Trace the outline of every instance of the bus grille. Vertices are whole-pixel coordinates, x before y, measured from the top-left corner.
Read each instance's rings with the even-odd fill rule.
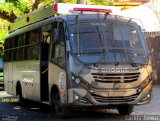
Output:
[[[92,73],[92,75],[96,82],[109,83],[119,83],[122,82],[120,83],[127,82],[133,82],[138,80],[140,73],[138,72],[134,72],[136,73]]]
[[[101,103],[105,103],[112,102],[110,103],[115,102],[129,102],[133,101],[137,98],[139,94],[135,94],[130,96],[126,96],[112,97],[108,97],[100,96],[95,94],[91,94],[96,101]]]

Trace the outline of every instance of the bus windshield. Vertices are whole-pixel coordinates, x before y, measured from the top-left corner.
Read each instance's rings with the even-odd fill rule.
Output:
[[[135,27],[135,24],[128,24],[121,22],[116,22],[112,21],[112,22],[107,21],[103,21],[99,22],[93,21],[88,22],[82,21],[83,22],[79,22],[72,24],[69,25],[70,35],[70,42],[72,49],[73,54],[82,62],[87,63],[95,63],[101,60],[101,63],[131,63],[145,63],[147,59],[148,55],[146,47],[144,43],[144,40],[141,33],[140,29],[136,29],[139,27]]]

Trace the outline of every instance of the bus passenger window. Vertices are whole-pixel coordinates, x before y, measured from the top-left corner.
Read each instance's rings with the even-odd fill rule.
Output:
[[[39,31],[39,29],[35,29],[37,30],[33,30],[27,33],[28,34],[26,38],[26,43],[27,47],[26,45],[25,50],[27,54],[26,57],[27,55],[26,59],[29,60],[38,60],[39,58],[40,47],[39,40],[40,36]]]

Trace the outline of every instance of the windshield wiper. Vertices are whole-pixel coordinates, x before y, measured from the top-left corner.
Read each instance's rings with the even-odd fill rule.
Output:
[[[130,53],[127,53],[128,59],[129,60],[131,61],[127,62],[133,66],[133,67],[137,67],[138,65],[138,64],[142,66],[145,65],[147,65],[146,62],[142,63],[138,62],[136,62],[132,59],[131,55],[128,54]],[[125,53],[123,51],[119,51],[121,54],[121,56],[125,57]],[[116,66],[118,66],[120,62],[116,62],[115,65]]]
[[[129,56],[127,52],[128,59],[129,59],[131,64],[133,67],[137,67],[137,65],[130,55]]]
[[[126,50],[124,50],[122,51],[118,51],[122,54],[121,55],[126,55],[124,57],[127,56],[126,58],[128,58],[129,62],[133,67],[137,67],[137,64],[136,63],[129,54],[127,51],[126,54],[124,53],[126,52],[122,52]]]
[[[142,63],[138,62],[135,62],[130,55],[128,57],[131,61],[131,63],[133,67],[137,67],[137,64],[140,64],[142,66],[143,65],[147,65],[146,62]]]
[[[95,65],[95,67],[99,67],[97,66],[101,63],[105,56],[105,47],[102,45],[105,45],[104,38],[104,36],[100,31],[101,30],[104,34],[104,31],[103,31],[100,19],[99,18],[100,28],[101,29],[99,30],[98,26],[97,29],[99,36],[101,44],[103,48],[101,48],[102,52],[101,51],[102,54],[100,58]],[[99,17],[99,15],[97,16]]]
[[[103,51],[101,57],[100,58],[95,65],[95,67],[99,67],[97,66],[101,63],[105,56],[105,50],[103,49],[101,50]]]

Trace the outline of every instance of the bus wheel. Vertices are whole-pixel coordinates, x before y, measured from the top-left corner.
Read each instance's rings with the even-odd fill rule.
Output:
[[[25,99],[23,99],[22,94],[21,86],[18,86],[17,89],[17,93],[18,101],[20,105],[25,105]]]
[[[132,105],[119,105],[117,108],[120,115],[130,115],[132,113],[134,106]]]
[[[55,104],[54,108],[55,106],[55,111],[56,115],[62,118],[66,118],[70,116],[70,108],[66,106],[63,106],[65,105],[61,103],[60,99],[60,95],[58,92],[55,97]]]
[[[23,101],[22,94],[20,93],[17,94],[19,104],[22,105],[23,105]]]

